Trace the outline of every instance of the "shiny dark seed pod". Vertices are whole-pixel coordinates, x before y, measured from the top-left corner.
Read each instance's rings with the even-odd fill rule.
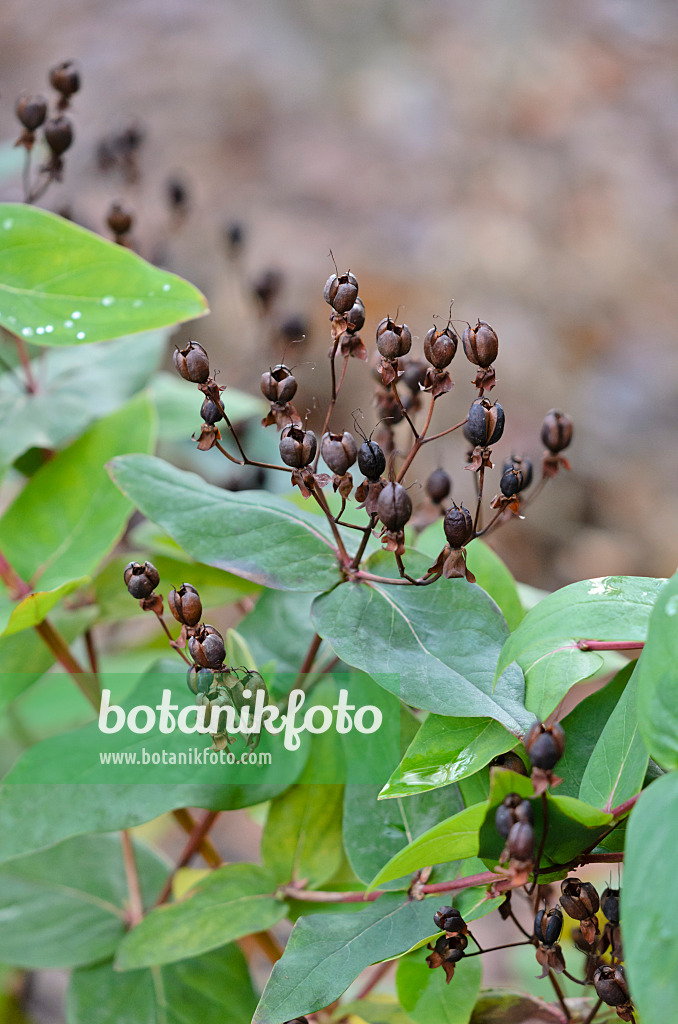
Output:
[[[43,96],[38,95],[22,96],[17,102],[15,110],[16,115],[20,122],[28,131],[33,132],[43,124],[47,115],[47,103]]]
[[[523,490],[531,485],[533,477],[533,467],[530,459],[520,456],[512,455],[504,460],[502,468],[502,476],[512,469],[517,473],[522,474],[523,483],[520,489]]]
[[[62,115],[55,118],[52,118],[45,122],[44,129],[44,134],[45,140],[50,149],[55,156],[59,157],[71,146],[73,139],[73,129],[71,121]]]
[[[225,660],[225,647],[222,635],[212,625],[203,625],[195,636],[189,638],[188,644],[189,652],[195,663],[204,668],[219,669]]]
[[[345,475],[350,467],[355,463],[357,455],[357,446],[355,438],[346,430],[343,434],[338,434],[329,432],[324,434],[321,440],[321,456],[331,471],[339,476]]]
[[[497,767],[504,768],[525,776],[528,774],[524,764],[520,757],[512,750],[497,756],[490,761],[489,768]]]
[[[498,807],[495,814],[495,825],[499,834],[502,838],[507,839],[510,830],[516,819],[515,811],[517,807],[521,802],[521,797],[515,793],[510,793],[505,797],[503,801]]]
[[[168,601],[171,613],[177,621],[188,626],[194,626],[199,622],[202,615],[202,607],[198,591],[193,585],[183,583],[178,589],[173,589],[169,592]]]
[[[552,769],[564,753],[565,745],[565,735],[562,727],[557,723],[547,728],[542,723],[536,722],[530,729],[525,738],[525,746],[528,756],[533,767],[547,771]]]
[[[520,821],[516,821],[510,828],[507,839],[507,846],[510,857],[520,861],[528,861],[532,860],[534,852],[534,831],[531,823]]]
[[[388,360],[395,360],[407,354],[411,347],[412,340],[411,333],[407,325],[398,325],[389,317],[384,317],[378,325],[376,335],[377,347],[382,357]]]
[[[280,364],[262,374],[260,385],[262,393],[269,401],[281,404],[286,404],[291,401],[297,390],[297,381],[288,367],[283,364]]]
[[[412,502],[405,488],[400,483],[390,482],[381,490],[377,503],[377,516],[389,532],[397,532],[403,529],[412,514]]]
[[[431,473],[426,482],[425,488],[427,493],[433,502],[438,503],[442,502],[449,496],[452,486],[452,482],[448,474],[444,469],[439,467]]]
[[[498,338],[496,333],[490,325],[483,321],[478,320],[475,328],[468,327],[463,331],[462,341],[465,354],[468,360],[474,364],[484,368],[488,367],[497,359],[498,349]]]
[[[198,384],[205,383],[209,377],[210,369],[209,358],[204,348],[195,341],[190,340],[183,349],[176,348],[173,355],[174,365],[182,377],[188,381]]]
[[[403,370],[402,380],[406,387],[415,395],[419,394],[420,390],[420,385],[424,385],[427,370],[428,368],[426,362],[415,360],[410,360],[401,367]]]
[[[505,419],[503,407],[498,403],[492,403],[485,399],[477,399],[470,407],[467,421],[463,428],[464,435],[473,446],[487,447],[499,441],[504,431]]]
[[[131,230],[133,223],[133,217],[130,211],[125,208],[118,202],[114,202],[109,209],[107,216],[107,224],[110,230],[117,236],[121,236],[126,234]]]
[[[210,669],[200,668],[195,665],[191,665],[187,671],[187,683],[189,690],[195,694],[206,694],[210,689],[214,678],[213,673]]]
[[[559,907],[555,907],[547,912],[541,909],[536,915],[534,922],[534,933],[539,942],[546,946],[553,946],[559,940],[563,925],[563,914]]]
[[[444,906],[434,913],[433,918],[434,924],[440,929],[451,933],[462,932],[465,927],[465,923],[460,912],[455,908],[448,906]]]
[[[464,955],[464,951],[468,944],[468,940],[465,934],[459,934],[452,937],[444,935],[439,937],[435,944],[435,951],[445,962],[455,963],[462,959]]]
[[[443,522],[443,526],[446,538],[452,549],[461,549],[472,539],[474,531],[473,524],[473,518],[470,512],[464,505],[458,506],[453,503],[452,507],[446,512]]]
[[[521,470],[510,468],[503,473],[500,482],[500,490],[505,497],[513,497],[525,488],[524,476]]]
[[[323,293],[325,301],[341,314],[348,312],[354,304],[358,295],[358,283],[356,278],[351,272],[340,275],[336,274],[331,275],[326,282]]]
[[[534,816],[533,807],[531,801],[527,799],[524,799],[515,807],[515,816],[517,821],[529,823],[531,826],[534,822]]]
[[[571,417],[557,410],[550,410],[546,415],[543,422],[541,432],[541,438],[544,445],[552,454],[556,454],[568,447],[571,441],[573,428]]]
[[[209,425],[213,425],[223,419],[223,414],[219,406],[209,398],[205,398],[201,407],[201,416],[204,422]]]
[[[441,370],[448,366],[456,353],[458,342],[457,333],[449,326],[439,332],[435,327],[429,330],[424,341],[424,354],[429,363],[437,369]]]
[[[53,88],[67,98],[69,97],[80,89],[80,79],[78,71],[73,61],[68,60],[61,63],[49,70],[49,81]]]
[[[609,922],[614,925],[619,924],[620,914],[619,901],[620,893],[620,889],[614,889],[606,888],[602,894],[600,903],[604,915]]]
[[[284,463],[293,468],[301,468],[310,464],[315,457],[317,449],[317,439],[314,433],[296,424],[289,424],[282,429],[279,447],[280,455]]]
[[[131,562],[124,568],[124,581],[130,594],[140,600],[148,598],[158,585],[160,577],[158,571],[153,564],[147,561],[142,565],[137,562]]]
[[[385,456],[381,448],[377,443],[367,439],[361,446],[358,452],[358,465],[361,472],[368,480],[375,481],[379,479],[384,472],[386,465],[386,461]]]
[[[597,913],[600,903],[597,891],[591,883],[581,881],[577,878],[567,878],[561,882],[560,904],[569,917],[580,921],[591,917]]]
[[[623,969],[620,965],[613,966],[609,965],[601,965],[596,970],[593,976],[593,983],[599,998],[606,1004],[612,1006],[621,1006],[629,1001],[629,994]]]
[[[365,307],[363,301],[358,297],[351,308],[347,312],[343,314],[343,318],[346,324],[346,332],[350,334],[354,334],[361,330],[364,325],[366,317]]]

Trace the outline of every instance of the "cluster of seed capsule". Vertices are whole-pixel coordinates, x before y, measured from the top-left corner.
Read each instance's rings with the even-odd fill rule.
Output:
[[[392,425],[417,410],[421,394],[428,392],[433,402],[453,386],[447,370],[460,345],[469,361],[477,368],[474,384],[479,391],[462,425],[468,445],[467,468],[481,474],[491,466],[492,447],[503,437],[506,416],[500,402],[491,402],[486,393],[496,385],[494,365],[500,348],[497,333],[481,319],[473,327],[468,323],[460,338],[450,320],[444,328],[431,327],[424,340],[425,363],[409,359],[412,343],[411,328],[387,315],[376,328],[377,410],[388,424],[382,443],[363,434],[358,440],[349,430],[325,430],[320,439],[303,421],[293,403],[299,386],[291,367],[281,363],[262,373],[259,389],[271,405],[261,424],[279,429],[279,452],[281,461],[305,497],[315,495],[322,505],[321,489],[331,484],[342,500],[341,511],[334,521],[340,523],[351,493],[370,518],[365,530],[379,528],[383,546],[400,558],[404,552],[404,529],[413,514],[412,498],[393,470]],[[466,566],[466,546],[481,533],[479,518],[482,483],[475,515],[462,503],[447,504],[453,483],[441,466],[426,480],[426,493],[442,515],[446,544],[427,577],[475,579]],[[331,307],[332,369],[337,354],[366,360],[368,351],[359,333],[365,324],[365,308],[354,273],[333,273],[325,284],[324,298]],[[200,451],[220,444],[219,424],[227,418],[218,387],[210,372],[209,356],[200,344],[192,340],[174,352],[174,364],[183,378],[197,385],[204,394],[201,413],[203,423],[197,441]],[[534,479],[530,459],[511,455],[503,464],[498,493],[491,503],[496,519],[507,510],[518,514],[521,495]],[[573,437],[570,417],[552,409],[543,420],[541,435],[546,449],[542,465],[542,477],[551,476],[567,463],[561,454]],[[403,402],[395,385],[401,377],[411,396]],[[355,464],[362,478],[355,488],[352,471]],[[317,471],[321,456],[330,474]],[[337,391],[333,383],[333,403]]]
[[[48,76],[50,84],[55,90],[58,96],[53,114],[49,116],[49,107],[47,99],[41,94],[23,94],[16,102],[15,113],[22,126],[22,132],[14,145],[24,147],[29,153],[33,148],[37,139],[37,132],[42,128],[42,136],[49,152],[47,163],[40,169],[48,175],[48,180],[61,180],[63,169],[63,154],[71,147],[74,135],[72,120],[62,112],[70,106],[71,97],[80,90],[80,74],[75,64],[69,60],[61,63],[50,69]]]
[[[202,604],[197,588],[185,582],[180,587],[171,589],[168,595],[168,603],[172,616],[182,626],[177,640],[170,639],[170,645],[179,652],[187,649],[190,657],[187,673],[187,684],[198,705],[205,705],[209,712],[212,707],[232,706],[239,712],[255,700],[258,691],[263,690],[266,703],[268,699],[265,683],[259,673],[251,669],[235,669],[226,665],[226,651],[223,635],[213,626],[202,622]],[[154,612],[163,625],[163,597],[155,592],[161,580],[158,571],[151,562],[130,562],[124,569],[123,578],[129,594],[139,600],[143,610]],[[211,735],[216,749],[220,749],[235,739],[222,730]]]

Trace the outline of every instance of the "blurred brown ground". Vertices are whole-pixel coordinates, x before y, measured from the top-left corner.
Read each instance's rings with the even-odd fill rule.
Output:
[[[417,0],[269,0],[117,0],[5,0],[0,15],[0,137],[14,135],[13,100],[21,90],[44,90],[46,68],[67,56],[80,61],[84,87],[73,104],[77,136],[64,185],[47,195],[49,207],[71,206],[75,218],[101,231],[110,199],[121,196],[136,211],[138,248],[194,281],[208,294],[214,315],[190,329],[210,350],[226,381],[256,391],[259,373],[274,357],[259,326],[243,319],[222,241],[223,224],[238,218],[247,230],[246,277],[272,265],[286,274],[281,310],[310,316],[313,331],[303,354],[293,353],[307,404],[325,392],[328,313],[320,291],[331,268],[328,250],[358,275],[369,316],[364,338],[372,345],[375,322],[397,308],[419,338],[454,297],[456,316],[489,320],[501,336],[497,396],[507,411],[507,430],[497,456],[519,449],[539,458],[538,430],[544,412],[555,405],[572,413],[576,424],[572,474],[555,482],[523,522],[498,533],[495,545],[521,580],[552,588],[582,577],[621,573],[671,575],[678,561],[674,510],[678,493],[678,311],[676,222],[678,154],[678,7],[669,0],[583,0],[546,4],[533,0]],[[95,150],[100,137],[135,120],[147,130],[138,184],[96,171]],[[164,185],[169,174],[179,173],[190,187],[192,210],[180,230],[165,238]],[[441,427],[462,417],[472,397],[469,366],[459,354],[453,364],[456,392],[439,411]],[[369,374],[352,362],[343,407],[345,427],[357,405],[371,422]],[[429,456],[455,476],[455,497],[470,500],[472,481],[461,470],[461,445],[453,441]]]

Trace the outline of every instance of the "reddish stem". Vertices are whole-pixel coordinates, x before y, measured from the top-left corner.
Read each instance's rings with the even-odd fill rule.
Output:
[[[585,639],[586,640],[579,640],[576,645],[581,651],[627,651],[642,650],[646,644],[642,641],[605,641]]]
[[[206,837],[217,818],[220,812],[216,811],[208,811],[200,822],[196,824],[178,860],[175,868],[167,878],[156,902],[156,906],[164,903],[171,893],[173,881],[177,871],[188,864],[194,855],[201,847]]]
[[[387,961],[376,965],[374,970],[365,985],[361,988],[356,997],[357,1000],[365,999],[369,994],[389,971],[393,966],[393,961]]]

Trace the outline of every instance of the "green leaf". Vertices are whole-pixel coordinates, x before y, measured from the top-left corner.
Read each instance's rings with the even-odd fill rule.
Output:
[[[661,594],[651,615],[647,642],[639,660],[638,673],[638,717],[641,734],[652,757],[666,770],[678,769],[678,617],[678,573],[670,579]]]
[[[101,341],[166,326],[205,315],[208,311],[205,299],[198,290],[177,276],[156,268],[123,246],[116,245],[56,215],[29,205],[2,203],[0,209],[0,324],[13,333],[40,345],[55,346]]]
[[[650,757],[639,733],[637,709],[639,671],[636,669],[612,713],[606,723],[585,769],[579,794],[580,799],[608,811],[622,803],[641,790]]]
[[[546,798],[548,805],[548,830],[542,858],[542,865],[567,863],[583,851],[594,846],[601,835],[606,832],[613,819],[610,815],[580,800],[567,796],[558,796],[548,791]],[[480,829],[480,857],[490,865],[496,864],[504,847],[504,841],[498,834],[495,824],[495,814],[498,806],[509,793],[517,793],[527,799],[533,800],[535,842],[537,848],[543,831],[543,813],[541,800],[534,799],[534,788],[530,778],[506,769],[493,769],[489,804],[484,822]]]
[[[570,712],[561,723],[566,737],[565,751],[557,766],[557,774],[563,780],[558,789],[559,795],[579,796],[581,783],[586,767],[605,725],[621,697],[636,664],[631,661],[606,686],[587,697]]]
[[[592,675],[601,664],[599,655],[578,650],[577,641],[584,639],[596,639],[606,641],[645,641],[650,613],[665,582],[661,579],[617,576],[583,581],[569,585],[550,595],[530,610],[518,628],[507,641],[501,653],[495,675],[496,680],[516,660],[526,675],[526,707],[542,720],[554,709],[573,684]]]
[[[143,456],[129,456],[113,460],[110,470],[114,482],[146,516],[165,530],[195,559],[273,588],[303,591],[318,591],[334,585],[340,578],[337,562],[328,536],[329,530],[317,517],[294,508],[291,504],[262,492],[226,492],[205,482],[198,476],[180,471],[159,459]]]
[[[150,392],[158,413],[159,425],[159,435],[163,442],[188,440],[193,432],[199,433],[201,422],[200,410],[202,397],[195,387],[174,374],[164,372],[156,374],[150,388]],[[266,412],[269,406],[259,397],[252,396],[245,392],[229,387],[221,396],[230,420],[235,425],[254,417],[262,417]]]
[[[405,1014],[397,1001],[391,996],[380,993],[370,997],[343,1004],[335,1011],[332,1020],[342,1021],[349,1017],[358,1018],[366,1024],[412,1024],[411,1019]]]
[[[406,956],[399,962],[396,975],[398,997],[404,1009],[417,1024],[429,1024],[434,1021],[438,1024],[468,1024],[480,989],[482,978],[482,966],[479,958],[463,961],[456,966],[454,977],[449,988],[442,968],[430,969],[426,963],[424,953],[417,951]]]
[[[340,659],[380,680],[379,673],[399,673],[400,683],[394,687],[394,675],[381,684],[412,706],[440,714],[463,717],[491,717],[519,736],[534,720],[522,705],[523,677],[517,666],[511,666],[492,694],[492,680],[499,652],[507,636],[505,623],[495,604],[481,589],[462,580],[442,580],[433,586],[419,587],[345,583],[315,599],[311,617],[318,633],[330,642]],[[407,567],[416,572],[421,568],[411,552]]]
[[[94,421],[113,412],[142,388],[158,366],[169,332],[162,329],[149,334],[132,336],[91,346],[85,355],[79,348],[65,348],[43,351],[38,359],[33,360],[33,375],[39,382],[39,390],[35,393],[27,392],[18,374],[4,374],[0,379],[0,469],[6,467],[31,448],[58,449],[77,437]]]
[[[342,839],[342,814],[343,786],[339,784],[318,782],[316,765],[325,761],[334,762],[334,746],[338,738],[334,734],[326,733],[312,737],[310,757],[298,782],[271,802],[261,841],[261,861],[270,871],[277,883],[284,884],[305,879],[308,888],[315,888],[334,876],[341,866],[343,858]]]
[[[491,718],[452,718],[429,714],[408,749],[403,759],[381,792],[381,797],[392,797],[409,796],[452,783],[472,775],[491,761],[494,757],[515,747],[516,739],[501,725]]]
[[[274,896],[276,882],[272,874],[259,866],[247,864],[230,864],[215,870],[176,902],[158,907],[145,917],[123,940],[118,949],[115,967],[125,971],[161,964],[171,963],[210,951],[255,931],[265,931],[286,916],[286,904]]]
[[[243,1024],[250,1019],[257,1003],[244,956],[236,945],[229,945],[203,956],[160,967],[122,974],[114,970],[111,962],[77,970],[73,973],[67,997],[66,1024],[185,1024],[189,1021],[199,1021],[203,1024]]]
[[[133,451],[147,451],[152,447],[154,436],[154,414],[146,396],[139,395],[121,409],[94,424],[82,437],[37,471],[0,520],[0,537],[4,554],[21,577],[45,591],[92,572],[121,534],[130,511],[130,502],[117,492],[106,474],[103,464],[116,454]]]
[[[296,780],[306,759],[306,747],[291,752],[283,748],[283,737],[264,734],[257,752],[271,752],[271,763],[267,765],[144,764],[142,755],[188,753],[196,746],[200,751],[207,746],[206,739],[180,732],[132,734],[127,730],[108,735],[99,731],[98,722],[91,722],[79,729],[47,738],[24,752],[4,779],[0,791],[0,861],[52,845],[69,836],[132,827],[179,807],[202,807],[215,810],[237,809],[272,799]],[[141,679],[136,690],[120,703],[126,711],[140,704],[155,705],[164,686],[170,690],[172,702],[182,707],[191,702],[182,670],[176,675],[149,673]],[[137,758],[134,764],[101,764],[100,753],[115,752]],[[108,677],[105,681],[115,689],[115,677]],[[242,741],[236,747],[236,759],[243,749]]]
[[[253,1019],[253,1024],[282,1024],[302,1014],[312,1013],[327,1006],[341,995],[363,969],[372,964],[401,955],[418,942],[423,934],[431,934],[431,916],[437,904],[436,900],[407,901],[402,894],[386,894],[355,913],[320,915],[300,918],[294,926],[282,958],[275,964]]]
[[[253,611],[238,623],[238,630],[248,644],[258,665],[274,662],[276,675],[289,673],[294,677],[298,673],[311,642],[316,634],[310,620],[310,611],[313,595],[293,592],[266,589],[258,597]]]
[[[678,997],[678,974],[672,967],[678,960],[678,897],[676,888],[673,852],[678,844],[678,774],[673,773],[656,780],[641,795],[628,820],[621,908],[621,923],[624,940],[625,961],[632,998],[641,1019],[648,1022],[673,1021]]]
[[[481,803],[461,811],[431,828],[425,832],[392,858],[370,883],[370,889],[378,888],[381,884],[415,871],[423,867],[467,858],[478,854],[478,833],[487,812],[487,804]]]
[[[502,559],[483,540],[475,539],[467,547],[467,566],[476,577],[477,584],[490,595],[500,608],[510,630],[515,630],[526,614],[521,602],[516,582]],[[428,527],[416,538],[414,545],[417,550],[425,553],[433,559],[439,554],[445,541],[440,521]]]
[[[45,619],[55,605],[59,603],[61,599],[71,593],[83,583],[87,581],[88,577],[84,576],[66,582],[48,591],[41,591],[35,592],[20,600],[13,603],[13,607],[6,626],[0,632],[0,636],[8,637],[39,624]],[[2,610],[0,612],[0,624],[3,618]]]
[[[471,1015],[471,1024],[539,1024],[562,1024],[563,1015],[552,1009],[542,1000],[530,995],[520,992],[506,991],[505,989],[495,990],[488,989],[481,992]]]
[[[86,964],[111,956],[126,930],[126,906],[129,898],[119,836],[86,836],[60,844],[47,851],[8,862],[0,870],[0,961],[26,968],[68,967]],[[136,845],[135,859],[146,904],[151,905],[169,870],[169,866],[144,847]]]

